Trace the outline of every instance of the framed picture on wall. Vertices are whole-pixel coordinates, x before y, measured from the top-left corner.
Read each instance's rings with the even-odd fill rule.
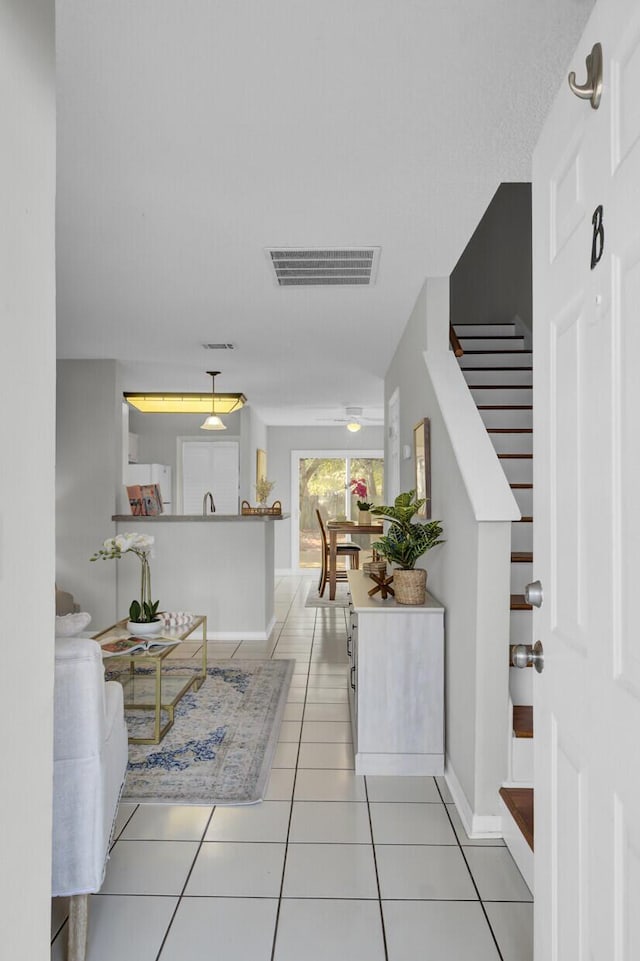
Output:
[[[415,475],[415,487],[418,499],[425,498],[425,502],[418,515],[427,519],[431,519],[431,488],[430,465],[430,418],[423,418],[414,428],[414,453]]]
[[[266,479],[267,475],[267,455],[265,450],[257,449],[256,454],[256,484],[262,479]]]

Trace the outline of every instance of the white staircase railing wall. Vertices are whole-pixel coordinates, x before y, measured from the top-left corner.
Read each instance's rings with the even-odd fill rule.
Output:
[[[440,491],[440,512],[446,519],[448,549],[442,551],[430,584],[447,609],[447,779],[469,834],[500,832],[501,828],[497,791],[507,774],[508,762],[504,739],[505,719],[508,715],[508,653],[510,614],[511,522],[521,515],[452,351],[425,351],[424,355],[428,393],[432,395],[431,414],[432,454],[432,487]]]
[[[449,325],[448,278],[427,279],[385,378],[385,397],[399,387],[401,428],[403,440],[422,416],[431,418],[431,462],[432,516],[442,520],[447,544],[421,559],[429,574],[428,588],[442,601],[446,609],[446,779],[468,833],[476,836],[502,833],[498,791],[509,771],[504,734],[508,708],[508,651],[509,639],[511,522],[521,515],[456,359],[448,347]],[[401,464],[403,490],[413,485],[408,464]]]

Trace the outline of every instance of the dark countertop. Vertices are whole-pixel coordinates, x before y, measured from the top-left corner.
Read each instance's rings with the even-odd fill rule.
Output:
[[[112,521],[127,523],[151,522],[152,523],[163,522],[173,523],[194,522],[252,522],[279,521],[289,517],[288,512],[278,515],[271,515],[263,514],[259,515],[225,514],[191,515],[134,515],[130,514],[122,515],[112,515]]]

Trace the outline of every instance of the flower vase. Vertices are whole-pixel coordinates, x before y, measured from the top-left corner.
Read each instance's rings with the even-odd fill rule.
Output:
[[[358,523],[362,525],[370,525],[371,521],[371,516],[370,511],[366,510],[359,510]]]

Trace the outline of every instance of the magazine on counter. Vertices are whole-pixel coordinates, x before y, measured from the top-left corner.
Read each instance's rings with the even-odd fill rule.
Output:
[[[150,484],[146,485],[127,485],[127,495],[129,502],[131,514],[135,516],[156,516],[164,512],[164,508],[162,500],[160,488],[158,484]]]
[[[106,642],[101,645],[102,652],[104,656],[121,656],[141,652],[150,651],[156,648],[162,648],[174,646],[180,642],[179,638],[171,638],[159,636],[146,638],[142,637],[130,636],[131,637],[121,638]]]

